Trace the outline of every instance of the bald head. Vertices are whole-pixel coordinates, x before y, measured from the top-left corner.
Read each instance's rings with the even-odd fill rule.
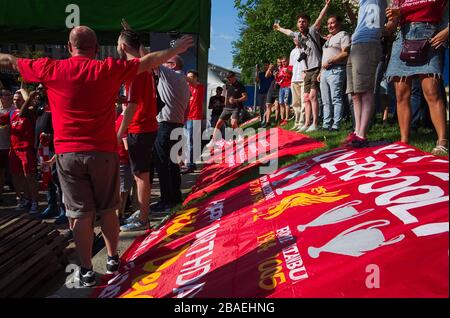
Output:
[[[69,49],[72,55],[87,55],[93,58],[97,52],[98,47],[96,34],[92,29],[86,26],[80,26],[72,29],[70,33],[69,40]]]

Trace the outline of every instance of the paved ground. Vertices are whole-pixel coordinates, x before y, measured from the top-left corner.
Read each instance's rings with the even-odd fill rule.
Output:
[[[85,298],[90,296],[91,289],[83,288],[70,288],[73,278],[73,273],[72,275],[69,267],[67,273],[62,273],[46,286],[43,289],[37,296],[40,297],[65,298]],[[93,258],[94,271],[98,274],[97,279],[106,272],[105,264],[107,255],[105,248],[102,248]],[[136,238],[145,233],[143,232],[135,232],[131,233],[120,233],[119,250],[120,256],[124,253]],[[2,195],[4,201],[0,206],[0,213],[4,213],[13,211],[16,204],[15,193],[7,192]],[[183,196],[186,197],[190,192],[199,172],[182,177],[182,188]],[[73,241],[68,245],[69,259],[70,264],[77,264],[77,256],[75,252],[75,247]],[[158,181],[156,177],[152,190],[152,202],[157,202],[160,194]],[[152,217],[151,224],[153,226],[160,224],[167,214],[159,214]],[[45,195],[41,192],[40,203],[39,205],[41,212],[46,208]],[[62,235],[67,232],[67,225],[56,226]],[[100,228],[97,223],[95,228],[95,232],[100,234]],[[54,224],[54,219],[44,221],[49,223]],[[18,216],[21,213],[17,212]]]

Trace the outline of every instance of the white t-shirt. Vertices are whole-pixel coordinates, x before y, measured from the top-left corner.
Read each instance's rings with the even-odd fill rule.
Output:
[[[351,43],[350,37],[348,33],[344,31],[340,31],[328,40],[323,47],[322,65],[326,64],[328,60],[341,53],[343,48],[344,49],[348,47],[352,44]],[[346,65],[346,61],[344,60],[336,64]]]
[[[303,73],[306,69],[306,65],[305,65],[304,61],[298,62],[298,60],[300,56],[300,50],[299,48],[295,48],[291,51],[290,56],[290,65],[293,66],[293,70],[292,83],[304,82],[303,81]]]

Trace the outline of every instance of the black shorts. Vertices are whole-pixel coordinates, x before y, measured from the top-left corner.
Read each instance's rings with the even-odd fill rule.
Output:
[[[239,108],[225,108],[220,116],[221,121],[222,120],[227,121],[231,118],[230,117],[235,120],[238,120],[239,118]]]
[[[266,100],[266,104],[274,104],[276,100],[277,102],[279,99],[279,94],[280,90],[279,85],[274,85],[269,89]]]
[[[154,144],[156,137],[157,132],[150,132],[152,133],[133,134],[129,134],[127,138],[128,145],[128,149],[132,171],[134,175],[150,172],[152,161],[152,157]]]

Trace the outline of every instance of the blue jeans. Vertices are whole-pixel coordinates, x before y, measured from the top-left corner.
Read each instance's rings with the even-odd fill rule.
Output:
[[[346,70],[344,65],[340,66],[335,66],[330,69],[322,71],[322,73],[320,85],[322,102],[323,104],[323,128],[328,129],[330,128],[339,129],[343,114],[343,101],[345,92],[344,90],[344,86],[346,79]]]

